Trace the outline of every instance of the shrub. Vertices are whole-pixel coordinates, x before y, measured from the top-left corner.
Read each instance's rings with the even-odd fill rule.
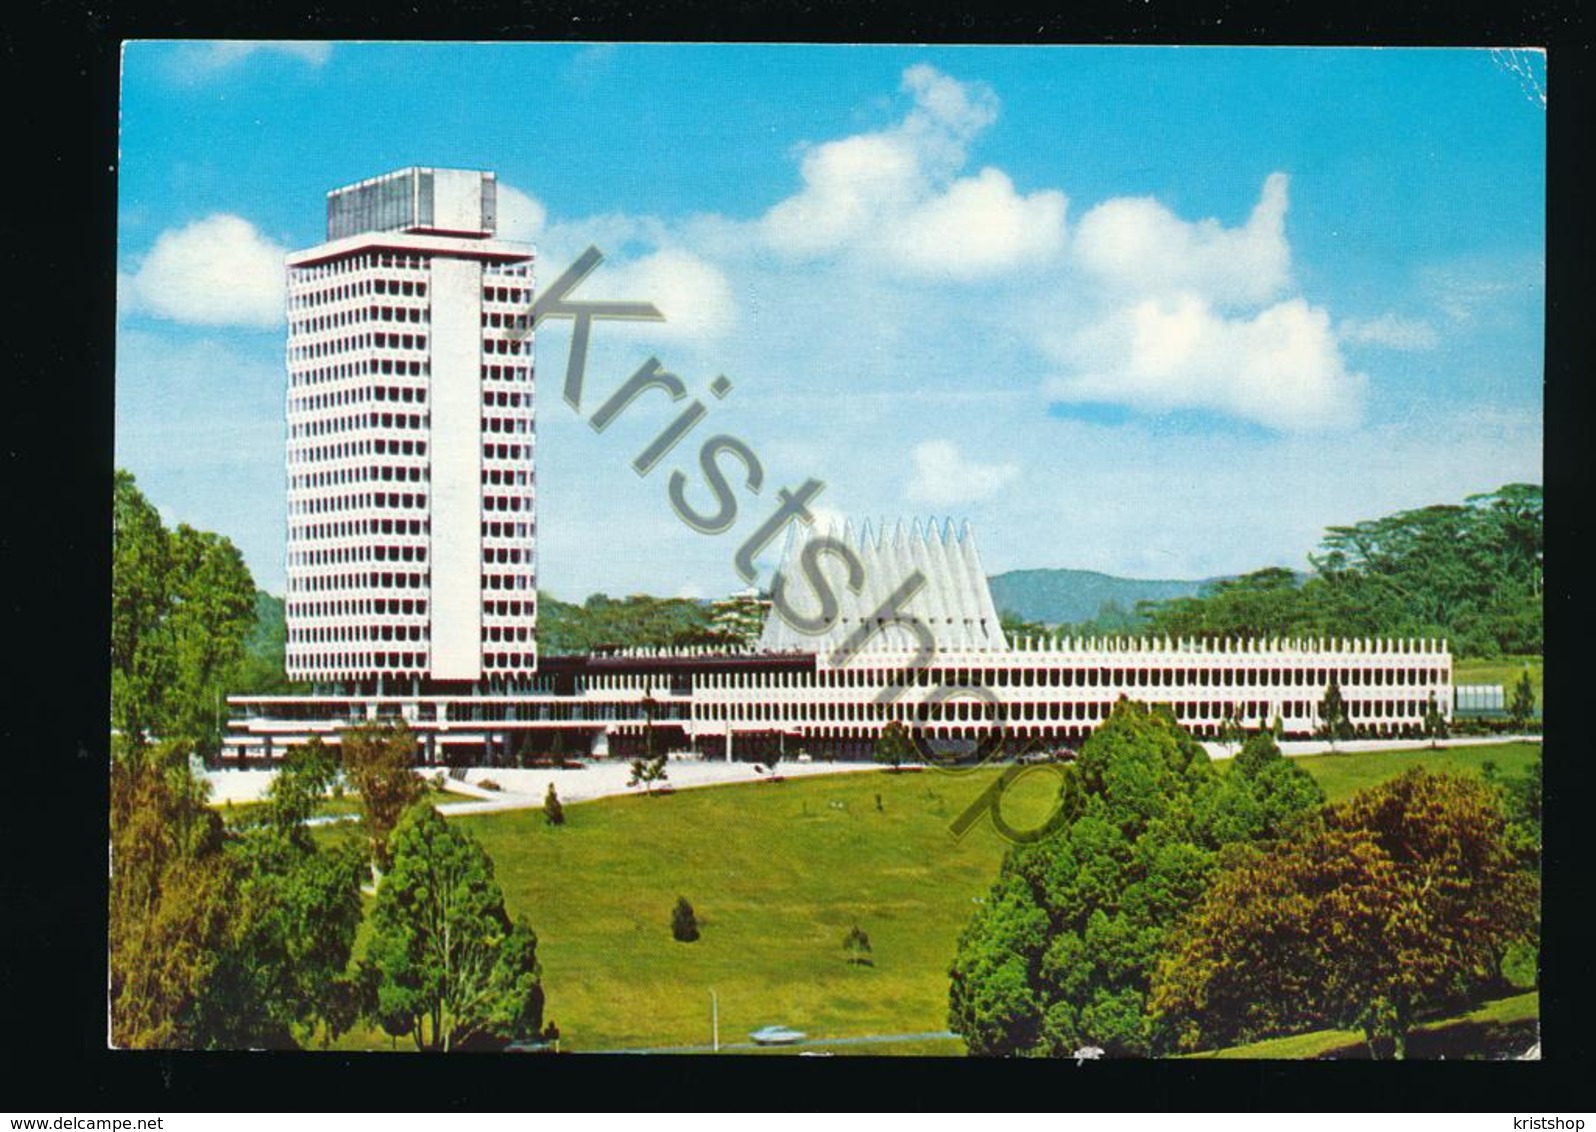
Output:
[[[484,779],[475,784],[480,788],[485,790],[497,792],[503,788],[494,780],[490,779]]]
[[[842,946],[848,963],[863,965],[873,965],[871,954],[872,949],[868,935],[855,923],[843,939]]]
[[[565,818],[562,805],[557,795],[554,785],[551,781],[546,794],[544,804],[544,815],[547,823],[553,826],[564,825]]]
[[[700,938],[700,930],[694,909],[684,897],[679,896],[673,909],[671,920],[672,937],[679,942],[693,942]]]

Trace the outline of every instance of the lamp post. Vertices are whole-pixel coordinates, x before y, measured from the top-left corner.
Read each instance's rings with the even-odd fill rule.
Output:
[[[712,1051],[718,1053],[719,1048],[718,1029],[718,997],[714,989],[710,988],[709,993],[711,998],[712,1012]]]

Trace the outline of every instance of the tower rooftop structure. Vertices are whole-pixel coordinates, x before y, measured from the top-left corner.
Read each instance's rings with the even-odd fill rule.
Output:
[[[835,586],[840,612],[823,633],[806,633],[792,625],[773,609],[766,619],[758,647],[776,651],[803,650],[826,653],[841,646],[864,624],[877,629],[863,646],[865,652],[912,648],[915,639],[907,627],[876,618],[893,593],[919,573],[924,583],[898,607],[905,616],[913,616],[931,632],[937,652],[1009,650],[968,522],[955,528],[951,520],[905,523],[900,520],[892,526],[844,523],[840,528],[819,524],[790,531],[779,572],[797,584],[801,556],[808,542],[830,536],[849,546],[863,567],[865,581],[857,594],[844,585]],[[807,615],[801,595],[788,599]],[[792,590],[804,590],[800,582]]]

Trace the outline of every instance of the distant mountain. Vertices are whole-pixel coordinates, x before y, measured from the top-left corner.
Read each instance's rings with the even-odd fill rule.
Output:
[[[1163,600],[1196,595],[1208,580],[1152,580],[1121,578],[1092,571],[1068,569],[1032,569],[1007,572],[989,577],[994,604],[1000,612],[1012,613],[1028,621],[1052,625],[1083,622],[1094,619],[1108,606],[1127,614],[1133,613],[1138,602],[1146,600]]]

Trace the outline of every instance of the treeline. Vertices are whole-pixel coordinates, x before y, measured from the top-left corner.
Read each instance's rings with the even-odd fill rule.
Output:
[[[169,531],[128,472],[115,473],[113,513],[111,653],[111,722],[114,732],[140,743],[148,736],[186,742],[201,754],[213,755],[219,747],[225,696],[236,689],[246,661],[245,639],[256,622],[256,587],[239,550],[225,537],[181,524]]]
[[[1314,778],[1282,755],[1267,731],[1248,737],[1228,770],[1220,770],[1165,710],[1122,700],[1061,773],[1058,832],[1013,846],[962,934],[950,972],[949,1024],[975,1056],[1071,1056],[1094,1047],[1113,1056],[1149,1056],[1208,1049],[1325,1028],[1361,1029],[1373,1056],[1403,1056],[1408,1036],[1425,1018],[1460,1009],[1507,989],[1539,945],[1540,766],[1526,776],[1469,778],[1415,770],[1329,806]]]
[[[1173,637],[1216,638],[1406,636],[1447,638],[1455,654],[1471,657],[1538,654],[1542,651],[1543,492],[1538,485],[1512,484],[1488,494],[1469,497],[1463,505],[1436,505],[1328,530],[1317,553],[1309,556],[1314,572],[1304,580],[1289,569],[1269,568],[1211,584],[1198,596],[1138,606],[1142,632]]]
[[[337,753],[316,740],[290,751],[264,802],[228,820],[206,803],[208,785],[192,771],[186,742],[116,743],[111,769],[110,1010],[112,1044],[122,1048],[197,1049],[290,1049],[329,1043],[363,1021],[425,1049],[449,1050],[485,1037],[505,1041],[558,1037],[543,1021],[544,999],[536,936],[524,919],[510,918],[489,857],[473,837],[443,820],[425,799],[413,737],[401,726],[372,724],[346,731]],[[357,789],[365,838],[320,845],[305,826],[329,791],[342,791],[346,783]],[[353,961],[354,941],[362,920],[361,882],[375,878],[377,887],[366,957]]]
[[[632,595],[618,599],[596,592],[579,605],[560,601],[544,591],[539,593],[538,638],[541,655],[583,654],[619,648],[725,647],[747,643],[758,637],[762,622],[756,601],[734,601],[719,612],[704,603],[689,599]]]

